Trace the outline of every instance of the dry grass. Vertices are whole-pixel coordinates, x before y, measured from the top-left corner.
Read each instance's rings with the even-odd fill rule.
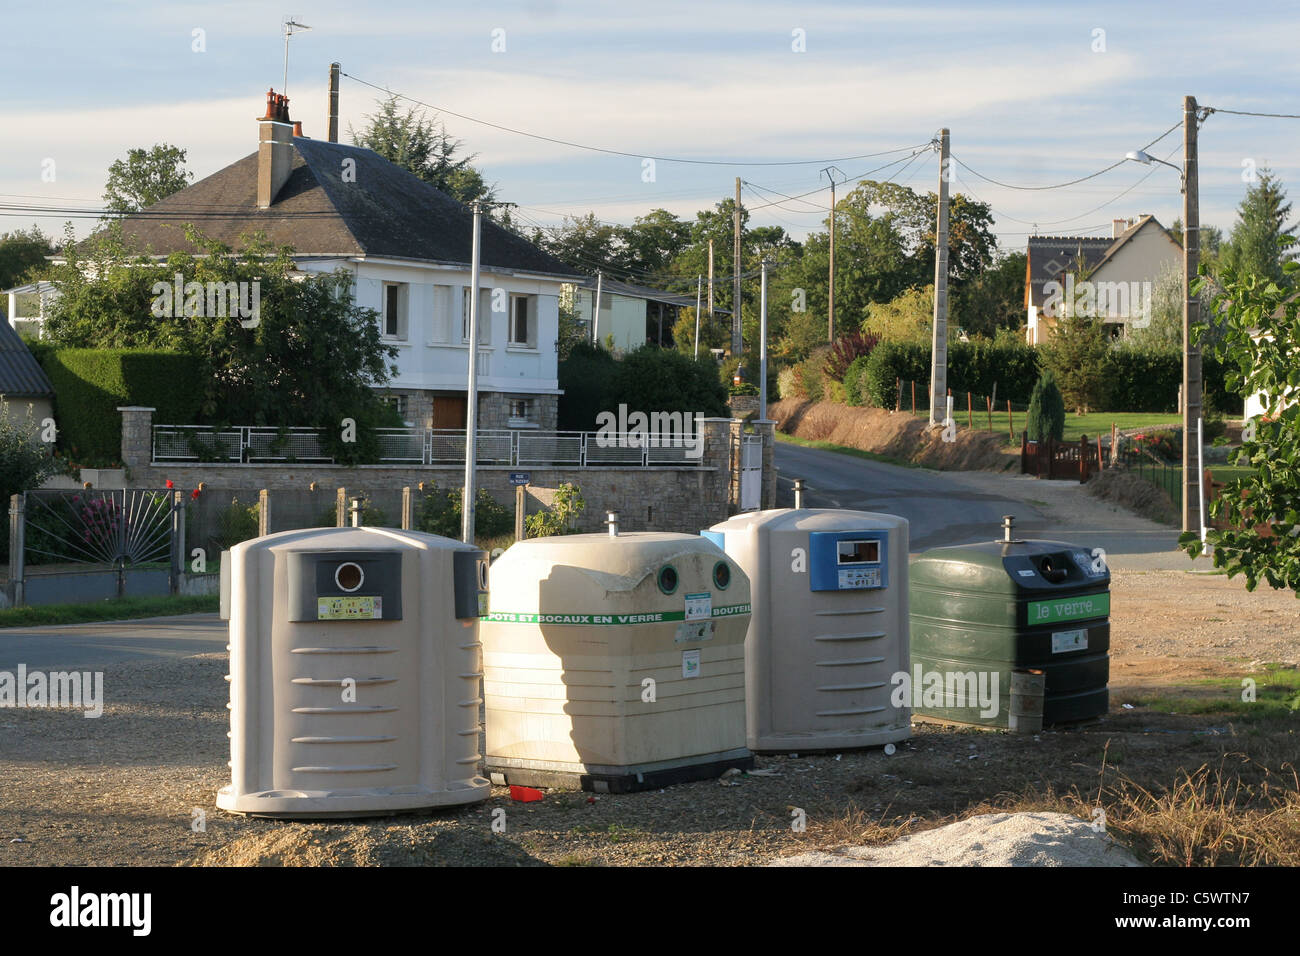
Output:
[[[1092,478],[1086,485],[1089,494],[1118,504],[1143,517],[1165,524],[1177,524],[1179,515],[1178,508],[1164,489],[1133,473],[1116,469],[1107,469]]]
[[[1169,866],[1300,866],[1300,778],[1290,763],[1274,771],[1243,754],[1227,754],[1216,769],[1207,763],[1190,772],[1181,770],[1170,788],[1147,787],[1120,773],[1107,780],[1108,768],[1103,758],[1098,789],[1084,793],[1076,787],[1064,793],[1029,786],[1017,793],[1006,793],[949,815],[891,817],[888,809],[871,815],[855,806],[809,833],[820,846],[866,846],[887,844],[899,838],[986,813],[1044,811],[1065,813],[1093,823],[1102,818],[1108,832],[1146,863]]]
[[[875,408],[853,407],[826,402],[812,403],[790,399],[769,406],[769,416],[777,422],[778,429],[803,440],[830,443],[940,470],[1003,470],[1012,463],[998,436],[962,428],[957,428],[954,442],[943,441],[939,428],[929,429],[925,420],[903,413],[893,413]]]

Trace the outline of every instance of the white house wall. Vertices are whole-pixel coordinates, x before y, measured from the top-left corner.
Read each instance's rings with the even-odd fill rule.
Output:
[[[467,346],[461,339],[463,290],[470,286],[470,270],[461,268],[342,259],[302,261],[302,271],[329,272],[343,265],[355,273],[355,303],[383,314],[384,282],[406,284],[405,338],[383,340],[398,347],[397,373],[388,385],[396,389],[464,391],[467,377]],[[481,324],[478,386],[479,390],[521,393],[554,393],[558,391],[557,351],[560,281],[482,270],[480,282],[482,301],[479,318]],[[508,311],[489,312],[495,288],[504,290],[507,311],[511,294],[535,296],[535,329],[532,348],[508,344]]]

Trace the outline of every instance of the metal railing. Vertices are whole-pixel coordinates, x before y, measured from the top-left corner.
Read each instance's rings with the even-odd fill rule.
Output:
[[[646,433],[619,433],[517,429],[479,430],[477,441],[477,462],[482,465],[525,467],[567,466],[574,467],[624,466],[697,467],[702,463],[702,436],[698,432],[683,439],[657,443]],[[239,426],[219,430],[208,426],[153,425],[152,460],[154,464],[177,463],[208,464],[335,463],[318,429]],[[376,428],[379,450],[373,464],[414,465],[462,464],[465,457],[465,431],[460,429]]]

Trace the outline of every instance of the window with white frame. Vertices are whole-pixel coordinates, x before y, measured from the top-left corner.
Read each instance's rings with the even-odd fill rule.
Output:
[[[533,295],[512,295],[510,301],[509,328],[509,345],[518,347],[535,348],[537,340],[536,329],[536,307],[537,297]]]
[[[407,339],[407,310],[409,287],[404,283],[389,283],[385,282],[382,291],[382,333],[385,338],[403,340]]]

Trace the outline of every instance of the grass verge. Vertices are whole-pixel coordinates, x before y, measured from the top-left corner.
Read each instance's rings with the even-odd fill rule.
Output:
[[[192,596],[123,598],[91,603],[33,606],[0,610],[0,628],[53,625],[216,612],[219,608],[219,595],[198,595]]]

